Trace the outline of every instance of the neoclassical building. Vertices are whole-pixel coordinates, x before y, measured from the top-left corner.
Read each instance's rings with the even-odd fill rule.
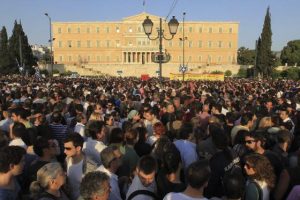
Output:
[[[152,62],[151,56],[159,51],[159,40],[149,40],[143,30],[142,24],[147,15],[153,21],[154,25],[152,35],[153,37],[157,36],[157,29],[159,25],[159,17],[144,12],[137,15],[126,17],[119,21],[114,21],[108,22],[104,21],[100,22],[56,22],[52,23],[54,41],[53,46],[55,64],[62,64],[67,66],[88,67],[94,70],[114,75],[122,73],[128,75],[153,74],[157,74],[158,64]],[[184,26],[184,34],[187,39],[185,42],[185,63],[191,71],[196,68],[212,66],[220,66],[235,65],[237,61],[238,35],[239,22],[213,22],[191,21],[185,21]],[[163,40],[163,51],[168,52],[171,56],[171,60],[167,63],[163,65],[163,75],[168,77],[168,73],[174,72],[178,72],[178,67],[182,64],[183,56],[183,43],[180,39],[183,35],[183,23],[179,21],[178,31],[172,40]],[[170,37],[167,22],[163,22],[163,27],[166,37]]]

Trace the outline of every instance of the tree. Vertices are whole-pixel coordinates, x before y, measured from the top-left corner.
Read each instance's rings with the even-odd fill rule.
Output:
[[[232,74],[233,73],[229,70],[226,70],[224,74],[226,77],[230,77]]]
[[[300,40],[295,40],[287,43],[287,46],[284,47],[281,53],[281,59],[283,66],[286,63],[291,66],[294,65],[300,64]]]
[[[238,54],[237,61],[238,59],[238,64],[243,65],[254,65],[255,63],[255,57],[256,51],[254,50],[249,50],[249,49],[244,47],[240,47],[238,50]]]
[[[25,67],[25,70],[29,70],[30,74],[34,73],[34,68],[33,70],[32,66],[37,64],[35,60],[30,46],[28,42],[28,39],[23,30],[22,25],[21,23],[17,23],[17,21],[15,21],[13,31],[11,36],[9,40],[9,51],[12,58],[18,60],[20,64],[23,63]],[[18,70],[16,64],[12,70],[16,72]],[[22,55],[22,59],[21,61],[20,49],[21,48]]]
[[[11,68],[13,62],[9,54],[8,47],[8,38],[6,29],[3,25],[3,27],[0,33],[0,67],[1,73],[6,74],[8,73],[10,68]]]
[[[264,22],[263,29],[261,35],[261,40],[260,51],[258,52],[260,57],[260,64],[262,68],[261,69],[263,77],[270,77],[271,73],[272,74],[274,58],[271,50],[272,42],[272,38],[271,21],[270,8],[268,7]]]
[[[256,43],[256,51],[257,51],[255,63],[255,76],[259,76],[260,77],[263,73],[263,68],[261,58],[261,38],[259,37]]]

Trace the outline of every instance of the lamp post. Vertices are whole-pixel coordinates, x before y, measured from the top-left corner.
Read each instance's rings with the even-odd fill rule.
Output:
[[[47,14],[49,13],[45,13],[45,16],[47,16],[49,20],[50,34],[49,42],[50,44],[50,55],[51,71],[51,76],[53,76],[53,43],[52,32],[52,28],[51,17]]]
[[[185,66],[185,40],[187,40],[187,37],[185,37],[185,31],[184,27],[185,17],[186,13],[184,11],[183,16],[183,27],[182,32],[183,30],[182,38],[179,38],[182,43],[183,48],[182,55],[183,59],[182,57],[182,67],[181,67],[183,82],[185,79],[185,73],[187,70],[187,66]]]
[[[162,80],[162,62],[163,58],[162,45],[162,41],[163,39],[168,40],[172,40],[177,32],[177,31],[179,24],[179,23],[175,17],[175,15],[168,23],[169,31],[171,35],[171,38],[166,38],[164,34],[164,30],[162,28],[162,18],[160,18],[160,22],[158,30],[157,29],[158,33],[157,37],[153,38],[150,38],[151,32],[152,34],[153,23],[149,17],[150,16],[147,16],[142,25],[143,25],[144,31],[147,36],[150,40],[154,40],[159,39],[159,53],[158,57],[159,65],[159,78],[161,82]]]

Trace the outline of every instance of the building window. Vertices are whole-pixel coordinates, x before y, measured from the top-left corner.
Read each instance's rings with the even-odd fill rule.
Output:
[[[193,28],[191,27],[189,27],[189,32],[192,33],[193,32]]]
[[[77,33],[80,33],[80,28],[78,27],[77,29]]]
[[[98,33],[100,33],[100,28],[98,26],[96,29],[97,34]]]
[[[133,45],[131,40],[130,42],[129,40],[128,45],[128,46],[132,46]]]
[[[109,33],[110,32],[109,27],[106,27],[106,33]]]
[[[108,55],[106,58],[107,62],[111,61],[110,60],[110,57]]]
[[[183,45],[183,41],[179,41],[179,47],[182,47]]]
[[[201,48],[202,48],[202,41],[199,41],[198,43],[198,47]]]
[[[147,41],[147,45],[150,45],[150,41],[148,39]]]
[[[203,32],[203,28],[201,27],[199,27],[199,33],[202,33]]]
[[[143,40],[142,45],[145,46],[146,44],[145,40],[144,42]]]
[[[199,62],[202,62],[202,56],[199,56],[198,59]]]
[[[141,46],[142,42],[140,41],[138,41],[138,46]]]
[[[208,60],[207,58],[208,63],[211,63],[212,62],[212,58],[211,55],[208,55]]]
[[[232,42],[229,42],[229,48],[232,48]]]
[[[232,59],[232,57],[230,56],[228,56],[228,62],[231,63]]]
[[[208,48],[212,48],[212,41],[208,41]]]
[[[100,56],[97,56],[97,62],[100,62]]]
[[[120,32],[120,28],[118,27],[116,27],[116,32],[119,33]]]
[[[183,28],[181,27],[179,27],[179,32],[183,33],[181,32],[183,32]]]
[[[106,42],[106,47],[110,47],[110,41],[108,39]]]
[[[90,56],[87,56],[87,61],[90,62]]]
[[[222,33],[223,31],[222,27],[219,27],[219,33]]]
[[[72,57],[70,55],[69,57],[69,62],[73,61],[72,60]]]
[[[81,41],[77,41],[77,47],[80,48],[81,46]]]
[[[91,46],[91,41],[89,39],[87,42],[87,48],[90,48]]]
[[[174,46],[172,45],[172,41],[169,41],[169,47],[170,47]]]
[[[191,49],[192,45],[192,41],[189,41],[189,46]]]
[[[218,56],[218,63],[221,63],[222,57],[220,56]]]
[[[231,32],[232,34],[233,30],[230,26],[229,31],[230,34]]]
[[[118,55],[116,58],[117,63],[118,62],[120,62],[120,59]]]
[[[209,33],[212,33],[213,32],[213,28],[211,26],[209,29]]]
[[[222,48],[222,41],[219,41],[218,43],[218,47],[221,48]]]
[[[61,28],[58,28],[58,32],[60,35],[61,31]]]
[[[101,47],[100,46],[100,42],[101,41],[97,40],[97,48]]]
[[[71,48],[72,46],[72,41],[69,40],[68,43],[68,47]]]
[[[179,61],[181,64],[182,60],[182,56],[177,57],[179,58]]]
[[[138,32],[142,32],[142,28],[140,27],[138,27]]]
[[[86,32],[87,30],[87,33],[90,33],[90,28],[87,28]]]
[[[130,26],[128,30],[131,34],[132,31],[132,28]]]
[[[118,40],[116,40],[116,47],[120,47],[120,41]]]
[[[62,41],[59,41],[59,45],[58,45],[60,49],[62,46]]]
[[[68,33],[71,33],[71,28],[69,27],[68,29]]]
[[[61,55],[59,58],[60,62],[64,61],[63,60],[63,57]]]

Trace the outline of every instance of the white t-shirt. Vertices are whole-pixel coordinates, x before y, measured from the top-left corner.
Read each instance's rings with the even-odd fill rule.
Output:
[[[196,198],[190,197],[182,193],[176,193],[170,192],[172,193],[169,193],[165,196],[163,200],[208,200],[208,199],[204,197],[202,198]]]
[[[71,189],[71,199],[78,199],[78,198],[80,195],[80,184],[82,179],[83,173],[82,174],[83,164],[83,160],[76,164],[72,164],[72,159],[69,159],[67,163],[67,175],[68,179]]]
[[[21,138],[16,138],[12,140],[9,144],[9,146],[18,146],[24,148],[26,150],[27,150],[27,146]]]

